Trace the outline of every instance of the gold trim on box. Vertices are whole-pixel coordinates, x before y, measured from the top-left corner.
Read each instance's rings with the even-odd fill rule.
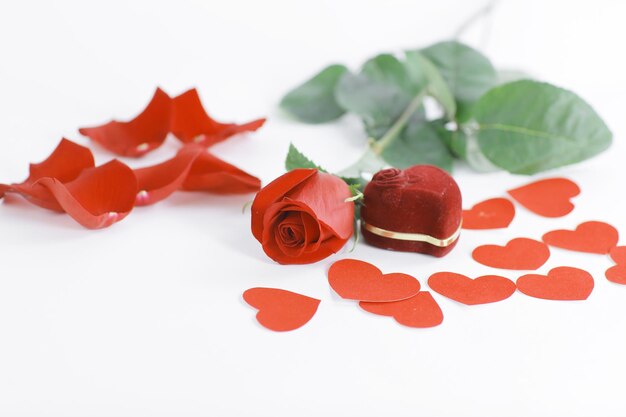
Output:
[[[419,242],[425,242],[438,247],[447,247],[454,243],[458,238],[461,232],[462,222],[456,231],[450,236],[444,239],[440,239],[429,235],[417,233],[411,233],[395,232],[386,230],[372,225],[362,221],[364,228],[368,231],[376,235],[387,238],[406,241]]]

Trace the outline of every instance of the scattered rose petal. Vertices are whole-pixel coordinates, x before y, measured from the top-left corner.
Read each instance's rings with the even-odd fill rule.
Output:
[[[520,292],[532,297],[553,300],[586,300],[592,291],[594,286],[593,277],[587,272],[581,269],[570,267],[557,267],[549,271],[548,275],[530,274],[518,278],[517,283],[517,287]]]
[[[430,276],[428,280],[428,284],[431,289],[440,294],[461,303],[468,305],[473,305],[497,302],[508,298],[515,292],[516,286],[514,282],[507,278],[494,275],[487,275],[472,279],[464,275],[450,272],[439,272]]]
[[[50,210],[58,211],[62,212],[63,210],[48,189],[36,183],[42,178],[47,177],[54,178],[62,183],[66,183],[76,179],[86,168],[93,168],[95,164],[93,156],[89,149],[63,138],[47,159],[40,163],[30,165],[30,174],[28,178],[21,183],[9,185],[0,185],[0,198],[7,192],[14,192],[20,194],[34,204]]]
[[[393,317],[399,323],[409,327],[422,328],[433,327],[442,323],[443,319],[443,314],[439,306],[432,296],[429,291],[420,291],[414,296],[404,300],[392,302],[360,302],[359,305],[364,310],[374,314]]]
[[[484,265],[496,268],[516,270],[534,270],[540,267],[548,260],[550,253],[548,246],[544,243],[532,239],[524,238],[517,238],[508,242],[505,246],[491,245],[485,245],[477,247],[472,253],[472,257],[478,262]]]
[[[162,163],[152,166],[134,170],[137,180],[138,191],[136,199],[136,205],[141,206],[153,204],[166,198],[174,192],[180,189],[187,178],[193,163],[204,150],[196,147],[185,147],[175,157]]]
[[[403,300],[412,297],[420,291],[420,284],[418,280],[408,274],[397,273],[384,274],[375,266],[366,262],[350,259],[346,259],[335,262],[328,271],[328,280],[330,285],[337,294],[345,299],[374,302],[387,302]]]
[[[193,191],[206,191],[218,194],[242,194],[259,191],[261,187],[261,181],[257,178],[238,168],[218,158],[205,150],[195,159],[187,176],[182,185],[182,190]]]
[[[618,264],[613,266],[606,270],[605,275],[608,280],[614,283],[626,285],[626,265],[622,264]]]
[[[243,295],[244,300],[251,306],[259,311],[256,316],[257,321],[263,326],[274,331],[288,331],[296,329],[304,325],[313,317],[317,310],[321,300],[281,289],[257,287],[246,290]]]
[[[608,254],[617,244],[619,237],[617,229],[607,223],[596,221],[590,221],[579,224],[574,231],[566,230],[556,230],[544,234],[542,240],[549,245],[552,246],[575,251],[602,254]]]
[[[512,202],[505,198],[493,198],[476,204],[470,210],[463,210],[463,221],[462,225],[463,229],[470,229],[479,230],[505,228],[511,223],[515,215],[515,208]]]
[[[56,178],[45,177],[36,182],[35,185],[41,185],[50,191],[62,209],[78,222],[86,228],[95,229],[107,227],[127,216],[133,207],[137,191],[137,184],[135,176],[131,169],[116,159],[108,163],[95,168],[89,168],[85,170],[75,179],[65,184]]]
[[[169,131],[171,98],[158,87],[153,97],[143,112],[130,121],[126,122],[112,121],[103,125],[95,127],[80,128],[79,132],[83,135],[88,137],[110,151],[122,156],[139,157],[160,146],[164,142]]]
[[[200,98],[196,89],[194,88],[176,97],[172,101],[172,110],[170,126],[170,131],[180,140],[185,143],[192,142],[208,146],[224,140],[238,133],[249,131],[254,131],[261,127],[264,123],[266,119],[260,119],[240,125],[231,123],[220,123],[210,117],[203,107]]]
[[[539,215],[546,217],[560,217],[569,213],[575,208],[570,199],[581,193],[578,185],[569,179],[561,178],[550,178],[537,181],[508,191],[511,196],[523,206],[529,210]]]

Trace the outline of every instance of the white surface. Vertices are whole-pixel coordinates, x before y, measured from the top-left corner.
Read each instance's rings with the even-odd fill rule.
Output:
[[[156,206],[138,209],[122,222],[103,231],[85,231],[66,216],[50,213],[13,197],[0,204],[0,388],[0,416],[376,416],[625,416],[624,383],[626,372],[626,289],[604,280],[603,271],[612,263],[605,257],[556,250],[541,272],[563,264],[589,269],[597,285],[587,302],[549,302],[516,294],[506,302],[468,308],[436,295],[446,317],[442,326],[428,330],[405,329],[391,319],[364,313],[353,303],[337,300],[327,285],[325,271],[334,260],[350,257],[372,261],[385,270],[415,274],[424,283],[431,272],[449,270],[475,275],[494,271],[470,260],[470,250],[482,243],[503,243],[516,236],[539,237],[546,231],[593,219],[609,221],[626,234],[624,183],[624,103],[626,63],[622,57],[626,3],[616,0],[577,1],[505,0],[497,11],[486,43],[479,24],[465,39],[484,48],[499,66],[520,68],[578,92],[596,107],[615,132],[615,147],[595,160],[548,174],[568,176],[579,182],[583,191],[572,214],[557,220],[542,219],[520,208],[511,228],[492,232],[465,232],[457,249],[445,259],[382,251],[360,244],[353,254],[341,254],[310,266],[278,266],[266,258],[249,231],[249,214],[241,215],[241,206],[250,198],[181,193]],[[420,46],[450,35],[461,21],[483,3],[478,1],[226,1],[166,2],[3,2],[0,6],[0,146],[0,181],[18,181],[26,177],[28,163],[43,160],[63,135],[87,145],[75,129],[114,117],[129,118],[142,109],[158,84],[173,95],[197,85],[208,110],[218,119],[243,121],[267,114],[271,121],[257,134],[237,137],[214,148],[215,153],[268,181],[282,173],[282,163],[289,141],[332,170],[342,168],[358,156],[364,143],[357,120],[347,119],[333,125],[314,127],[285,121],[274,108],[284,91],[330,62],[340,61],[355,65],[378,52]],[[241,301],[241,292],[252,286],[270,286],[297,291],[323,300],[317,315],[305,328],[286,334],[271,333],[254,322],[254,311]],[[456,175],[468,206],[530,180],[501,173],[476,175],[460,165]],[[171,139],[165,146],[134,165],[145,165],[170,157],[178,145]],[[97,149],[99,163],[113,156]]]

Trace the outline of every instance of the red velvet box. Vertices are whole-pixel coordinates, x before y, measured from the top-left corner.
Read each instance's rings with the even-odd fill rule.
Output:
[[[402,170],[391,168],[378,172],[364,190],[364,204],[361,210],[361,230],[367,243],[385,249],[423,253],[439,257],[449,253],[457,243],[462,221],[462,199],[458,185],[450,175],[442,169],[428,165],[419,165]]]

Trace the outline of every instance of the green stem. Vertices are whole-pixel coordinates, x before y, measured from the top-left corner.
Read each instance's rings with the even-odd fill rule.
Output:
[[[398,136],[407,124],[411,117],[420,106],[427,91],[423,90],[415,96],[404,111],[385,134],[377,141],[370,141],[370,146],[372,150],[376,155],[380,155]]]

